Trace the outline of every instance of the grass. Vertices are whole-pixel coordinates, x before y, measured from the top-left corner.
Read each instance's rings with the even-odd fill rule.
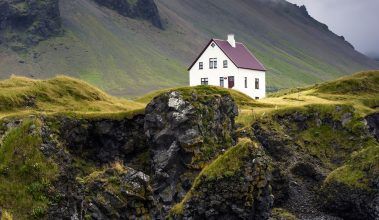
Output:
[[[369,71],[367,72],[362,72],[354,74],[351,76],[347,76],[330,82],[324,83],[315,87],[316,91],[322,93],[345,95],[348,94],[354,95],[371,94],[379,94],[379,71]]]
[[[86,116],[91,115],[95,116],[108,115],[116,117],[126,115],[145,108],[143,104],[123,99],[116,98],[108,95],[102,91],[82,81],[72,78],[64,76],[60,76],[46,80],[35,80],[23,77],[12,76],[11,78],[0,82],[0,118],[8,116],[19,115],[68,113]]]
[[[181,87],[159,90],[155,91],[147,94],[141,97],[134,99],[134,101],[140,103],[144,104],[148,104],[153,98],[163,93],[173,91],[178,91],[182,93],[184,99],[191,99],[192,94],[196,94],[196,95],[205,99],[210,98],[213,96],[227,95],[231,95],[233,99],[239,107],[240,109],[249,110],[256,108],[272,108],[275,106],[270,103],[265,103],[259,102],[242,93],[238,91],[215,86],[197,86],[195,87]]]
[[[333,111],[332,107],[339,106],[350,106],[354,108],[357,115],[364,117],[364,116],[378,111],[379,101],[379,85],[378,81],[379,77],[379,71],[370,71],[366,72],[362,72],[333,81],[314,86],[281,91],[271,94],[266,99],[258,100],[251,106],[248,104],[240,107],[240,114],[236,121],[244,125],[248,126],[258,119],[266,116],[277,114],[282,114],[289,111],[305,111],[309,108],[316,107],[325,112]]]
[[[13,215],[9,212],[6,210],[2,210],[2,216],[0,216],[0,219],[5,220],[13,220]]]
[[[280,208],[274,208],[272,211],[272,215],[273,219],[280,220],[297,220],[296,216],[291,213],[288,211],[284,209]]]
[[[50,201],[49,196],[53,195],[49,191],[51,186],[51,182],[55,179],[58,173],[58,167],[50,158],[46,158],[39,149],[42,143],[40,132],[40,122],[37,120],[25,120],[19,127],[11,129],[3,138],[0,143],[0,207],[8,210],[15,219],[38,218],[43,217],[49,205]]]
[[[200,175],[201,176],[205,177],[205,180],[211,180],[223,177],[233,176],[235,172],[239,171],[241,166],[243,165],[243,158],[249,155],[250,148],[257,148],[251,140],[247,139],[241,139],[237,145],[231,148],[226,152],[213,161],[210,165],[206,166],[202,171]],[[196,179],[194,185],[198,184]]]

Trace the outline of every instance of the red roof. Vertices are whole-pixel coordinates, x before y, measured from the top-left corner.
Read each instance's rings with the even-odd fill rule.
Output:
[[[215,42],[216,44],[225,54],[238,68],[248,69],[262,71],[266,71],[266,69],[262,63],[258,61],[258,59],[246,48],[244,44],[236,42],[236,47],[232,47],[227,40],[212,39],[207,45],[196,59],[191,65],[189,68],[190,69],[192,68],[200,57],[202,55],[212,42]]]

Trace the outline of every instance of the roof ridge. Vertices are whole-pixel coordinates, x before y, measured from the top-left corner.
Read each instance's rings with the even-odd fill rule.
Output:
[[[212,40],[217,40],[226,42],[229,40],[220,39],[216,38],[212,38]],[[237,44],[240,44],[245,45],[241,42],[236,42],[238,41],[234,42]]]

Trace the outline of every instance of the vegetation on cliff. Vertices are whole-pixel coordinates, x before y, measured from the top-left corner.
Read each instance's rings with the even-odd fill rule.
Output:
[[[48,80],[38,80],[16,77],[0,82],[0,206],[3,217],[19,219],[48,217],[53,218],[76,216],[76,207],[82,207],[81,216],[88,218],[106,218],[165,216],[168,212],[175,218],[194,216],[203,218],[222,216],[238,216],[242,218],[266,218],[270,215],[274,219],[319,218],[332,214],[348,219],[374,219],[378,215],[375,208],[378,200],[379,153],[378,134],[378,71],[370,71],[309,87],[280,92],[262,100],[252,100],[239,92],[208,86],[188,87],[159,91],[133,101],[112,97],[82,81],[62,76]],[[236,103],[239,109],[239,115],[234,124],[234,117],[238,114]]]
[[[50,203],[54,196],[54,191],[51,183],[56,179],[59,168],[52,158],[46,158],[40,150],[42,144],[41,131],[41,122],[36,119],[28,119],[24,121],[20,121],[19,127],[9,128],[0,140],[0,207],[10,211],[15,219],[25,219],[29,216],[39,218],[45,214]]]

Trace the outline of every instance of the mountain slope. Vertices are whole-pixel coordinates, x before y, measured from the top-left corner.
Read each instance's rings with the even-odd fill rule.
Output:
[[[65,74],[77,77],[97,85],[111,94],[131,97],[140,95],[146,92],[161,88],[186,85],[188,81],[187,68],[210,37],[224,38],[228,32],[235,32],[237,40],[245,43],[269,69],[267,80],[269,89],[284,88],[319,82],[359,70],[379,68],[377,63],[358,53],[346,41],[330,32],[325,25],[319,23],[311,18],[304,9],[283,1],[240,0],[231,2],[226,0],[217,1],[207,0],[182,1],[174,0],[156,1],[164,28],[163,30],[152,26],[149,22],[125,17],[115,11],[100,6],[91,0],[75,0],[73,1],[60,1],[60,10],[62,23],[65,33],[59,37],[49,39],[26,52],[19,54],[0,47],[0,76],[5,79],[12,73],[44,78],[57,74]]]

